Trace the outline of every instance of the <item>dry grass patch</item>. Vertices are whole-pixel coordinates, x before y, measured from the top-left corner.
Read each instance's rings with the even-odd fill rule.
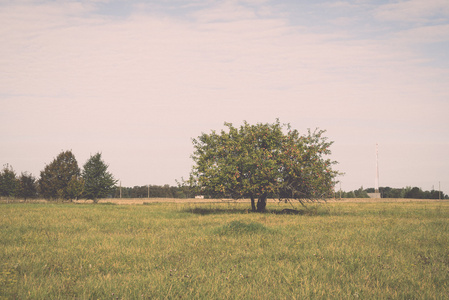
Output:
[[[70,298],[93,299],[158,299],[162,298],[201,299],[254,299],[326,299],[331,298],[390,299],[445,299],[449,292],[449,202],[381,202],[330,203],[311,207],[315,213],[300,215],[287,215],[272,213],[292,206],[284,203],[268,205],[269,213],[248,213],[248,203],[153,203],[149,205],[34,204],[2,204],[0,224],[0,299],[65,299]]]

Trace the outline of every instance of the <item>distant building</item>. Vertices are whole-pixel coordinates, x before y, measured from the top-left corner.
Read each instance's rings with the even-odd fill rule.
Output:
[[[202,195],[199,195],[195,196],[195,199],[204,199],[204,196]]]
[[[370,198],[380,199],[381,198],[381,194],[380,192],[376,192],[374,193],[367,193]]]

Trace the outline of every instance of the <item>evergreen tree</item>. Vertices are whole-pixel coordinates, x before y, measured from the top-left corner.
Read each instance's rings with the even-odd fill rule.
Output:
[[[10,197],[14,197],[16,194],[18,187],[18,183],[15,171],[13,169],[9,164],[5,164],[3,169],[0,173],[0,196]]]
[[[77,200],[83,195],[84,189],[84,179],[80,176],[72,176],[72,178],[69,182],[67,188],[67,195],[71,201],[73,199]]]
[[[105,163],[101,158],[101,153],[97,153],[89,158],[83,167],[82,177],[84,180],[84,197],[94,200],[94,202],[97,202],[99,198],[103,198],[114,193],[115,184],[117,183],[112,174],[107,171],[108,167]]]
[[[80,170],[76,159],[71,151],[63,151],[49,164],[45,166],[44,170],[41,171],[40,178],[38,182],[40,195],[47,199],[70,199],[67,189],[69,183],[73,176],[80,176]]]
[[[37,194],[37,183],[35,177],[31,174],[29,174],[25,172],[26,173],[22,173],[18,180],[19,181],[18,196],[18,197],[22,198],[26,200],[30,198],[35,198]]]

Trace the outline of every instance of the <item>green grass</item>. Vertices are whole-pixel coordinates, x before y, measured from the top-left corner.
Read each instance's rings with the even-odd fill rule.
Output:
[[[0,204],[0,299],[174,299],[211,299],[329,299],[447,299],[449,292],[449,202],[417,202],[413,203],[334,203],[317,206],[301,215],[290,215],[278,213],[288,205],[269,204],[270,214],[248,213],[248,204],[158,204],[136,205],[50,204]]]

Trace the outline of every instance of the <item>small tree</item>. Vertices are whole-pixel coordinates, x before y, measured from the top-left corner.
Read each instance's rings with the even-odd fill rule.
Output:
[[[99,198],[103,198],[113,193],[117,180],[115,180],[112,174],[107,171],[108,167],[105,163],[101,158],[101,153],[97,153],[89,158],[83,167],[82,177],[84,180],[84,195],[87,199],[91,199],[97,202]]]
[[[10,197],[14,197],[16,195],[18,187],[18,183],[15,171],[14,170],[9,164],[5,164],[3,169],[0,173],[0,196]]]
[[[359,190],[354,190],[354,194],[355,198],[369,198],[368,192],[363,189],[363,186],[358,189]]]
[[[68,194],[67,189],[69,183],[73,176],[80,176],[80,170],[76,159],[71,151],[62,151],[49,165],[45,165],[45,170],[41,171],[40,178],[38,182],[39,186],[39,191],[42,196],[47,199],[56,199],[60,198],[65,199],[71,198]]]
[[[21,175],[18,180],[19,181],[18,196],[18,197],[22,198],[26,200],[30,198],[35,198],[37,194],[37,185],[35,177],[31,174],[29,174],[25,172],[26,173],[21,173]]]
[[[329,147],[332,143],[322,136],[324,131],[314,131],[302,136],[288,124],[282,126],[278,121],[273,124],[261,124],[251,125],[246,122],[239,129],[228,123],[224,123],[228,130],[223,130],[219,133],[213,131],[209,134],[203,134],[192,141],[195,149],[193,156],[194,164],[188,183],[192,187],[196,188],[198,193],[214,196],[225,196],[235,198],[250,198],[252,210],[261,212],[265,210],[268,196],[274,196],[279,198],[298,199],[302,205],[306,201],[315,201],[332,195],[335,177],[339,174],[331,168],[334,163],[322,156],[330,154]]]

